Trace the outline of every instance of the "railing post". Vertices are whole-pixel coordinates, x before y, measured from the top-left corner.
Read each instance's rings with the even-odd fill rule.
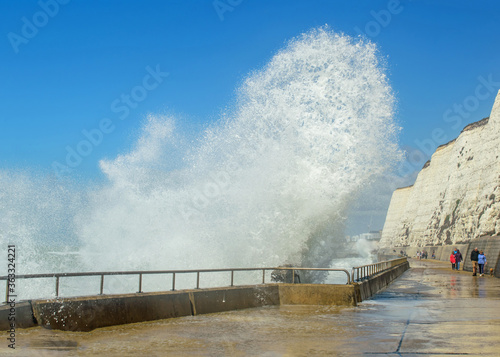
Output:
[[[56,297],[60,296],[59,295],[59,276],[56,276]]]
[[[200,273],[198,270],[197,275],[197,280],[196,289],[199,289]]]
[[[100,295],[103,295],[103,291],[104,279],[104,274],[101,275],[100,290]]]
[[[234,270],[231,270],[231,285],[229,286],[233,287],[234,285]]]
[[[175,284],[176,274],[177,273],[173,272],[172,281],[172,291],[175,291]]]
[[[138,293],[142,293],[142,274],[139,274],[139,289]]]
[[[292,284],[296,283],[295,282],[295,269],[292,269]]]
[[[265,269],[263,269],[262,284],[265,284]]]

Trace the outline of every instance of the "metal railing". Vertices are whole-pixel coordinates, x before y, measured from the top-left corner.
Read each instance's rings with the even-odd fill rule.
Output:
[[[373,275],[407,262],[407,257],[385,261],[356,267],[352,267],[351,276],[353,282],[362,280],[368,278]]]
[[[99,295],[103,295],[104,287],[104,276],[129,275],[138,275],[138,293],[143,293],[142,281],[143,275],[162,274],[172,274],[172,283],[171,290],[175,291],[176,275],[183,274],[191,274],[196,273],[196,289],[200,289],[200,277],[201,273],[230,272],[230,286],[234,286],[234,273],[244,271],[262,271],[262,284],[265,284],[266,271],[292,270],[291,276],[294,277],[297,271],[341,271],[345,273],[347,277],[347,284],[351,284],[351,278],[348,270],[344,269],[322,268],[279,267],[265,267],[263,268],[243,268],[221,269],[184,270],[141,271],[128,271],[106,272],[92,272],[37,274],[32,274],[16,275],[15,279],[53,278],[55,278],[55,296],[59,298],[59,287],[61,278],[77,277],[100,276],[100,291]],[[0,280],[6,280],[6,302],[9,302],[9,287],[12,282],[8,276],[0,276]],[[296,283],[293,277],[290,283]]]

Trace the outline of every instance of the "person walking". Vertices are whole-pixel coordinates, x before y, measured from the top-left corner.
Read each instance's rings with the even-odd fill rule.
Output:
[[[477,275],[478,261],[479,252],[477,246],[471,253],[471,259],[473,271],[473,276],[475,276]]]
[[[456,270],[459,270],[460,268],[460,263],[463,259],[462,255],[459,250],[458,247],[455,251]]]
[[[480,276],[483,276],[484,274],[484,266],[487,264],[486,257],[484,254],[485,253],[481,250],[479,253],[478,258],[478,263]]]
[[[452,265],[452,268],[454,271],[455,267],[456,260],[455,256],[455,253],[456,252],[452,251],[450,257],[450,261]]]

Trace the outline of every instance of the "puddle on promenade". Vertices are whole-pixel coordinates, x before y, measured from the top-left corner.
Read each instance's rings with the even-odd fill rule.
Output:
[[[348,340],[359,326],[359,321],[348,319],[343,312],[353,312],[353,307],[301,306],[260,307],[259,308],[171,319],[103,328],[88,332],[66,332],[36,328],[19,330],[16,338],[17,352],[24,356],[77,356],[94,355],[117,356],[137,355],[160,356],[192,355],[271,356],[323,355],[334,351]],[[10,352],[0,345],[0,355],[8,354]]]

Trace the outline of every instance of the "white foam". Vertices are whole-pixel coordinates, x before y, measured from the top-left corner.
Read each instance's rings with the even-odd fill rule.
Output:
[[[83,194],[67,188],[52,189],[61,184],[48,180],[20,183],[12,173],[3,173],[0,177],[4,183],[1,200],[2,222],[11,229],[2,231],[6,241],[17,240],[24,248],[22,273],[41,273],[59,271],[174,269],[273,266],[289,262],[311,266],[329,266],[336,250],[338,239],[344,239],[343,226],[348,207],[362,188],[397,162],[401,156],[396,143],[397,128],[393,122],[394,98],[374,44],[319,28],[290,41],[264,68],[249,75],[240,88],[237,103],[193,144],[187,145],[175,128],[176,117],[150,115],[134,147],[114,159],[100,162],[107,179],[106,183]],[[36,247],[52,234],[74,237],[66,250],[49,247],[44,251],[67,251],[64,257],[45,254]],[[41,232],[40,227],[55,221],[47,232]],[[20,176],[29,181],[29,175]]]
[[[241,267],[275,265],[290,261],[327,266],[335,249],[336,239],[343,236],[342,228],[346,209],[360,188],[392,165],[400,156],[395,140],[396,128],[393,122],[394,99],[373,44],[333,33],[322,27],[293,40],[262,69],[248,76],[239,91],[238,101],[232,111],[209,128],[203,137],[182,156],[183,166],[172,170],[168,163],[181,161],[169,156],[169,150],[176,145],[175,118],[151,116],[135,149],[111,161],[101,163],[110,183],[95,193],[88,214],[81,219],[80,236],[88,252],[101,252],[100,263],[108,269]]]

